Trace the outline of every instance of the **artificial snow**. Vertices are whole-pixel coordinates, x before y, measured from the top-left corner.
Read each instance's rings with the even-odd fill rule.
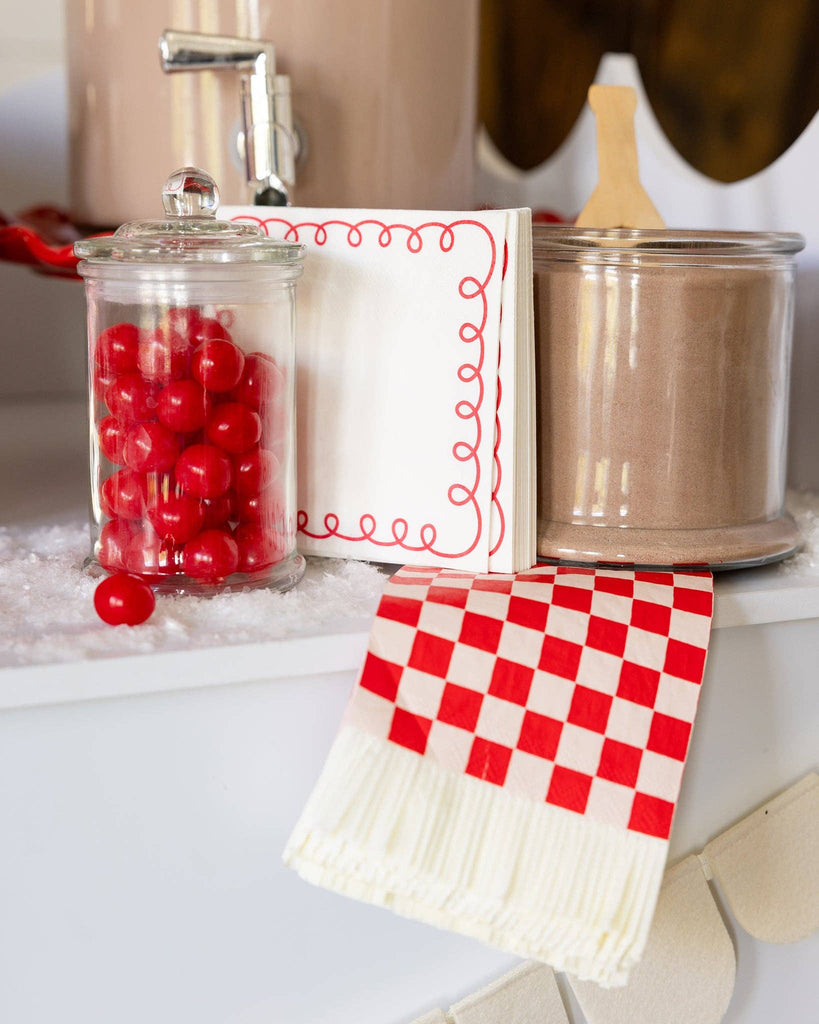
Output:
[[[303,582],[285,594],[255,589],[208,598],[158,596],[155,614],[144,625],[111,627],[99,621],[93,608],[93,592],[97,582],[80,569],[89,549],[88,530],[84,523],[43,527],[0,527],[0,667],[68,662],[88,659],[241,644],[359,629],[366,631],[373,619],[389,570],[366,563],[332,559],[310,559]],[[800,553],[764,571],[774,574],[819,575],[819,495],[792,492],[787,500],[806,542]]]
[[[804,575],[819,575],[819,493],[789,492],[787,504],[804,539],[804,546],[798,554],[780,563],[779,571],[784,573]]]
[[[93,592],[98,581],[87,576],[80,567],[89,550],[88,525],[75,524],[32,528],[0,528],[0,667],[65,662],[97,658],[258,642],[367,627],[375,613],[388,573],[368,563],[329,559],[310,559],[302,583],[285,594],[256,589],[206,598],[158,595],[154,614],[144,625],[109,627],[98,618],[93,607]]]

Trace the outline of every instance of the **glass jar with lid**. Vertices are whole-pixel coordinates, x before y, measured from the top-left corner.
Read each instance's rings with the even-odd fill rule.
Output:
[[[166,219],[125,224],[111,236],[86,239],[74,245],[87,297],[91,484],[91,570],[125,571],[142,576],[161,592],[205,594],[249,587],[289,588],[302,577],[305,562],[296,550],[294,377],[295,361],[295,284],[302,271],[304,246],[270,239],[255,226],[217,221],[218,191],[212,177],[189,166],[171,174],[162,193]]]
[[[719,569],[755,565],[785,557],[800,546],[798,530],[784,508],[789,379],[794,303],[795,255],[805,244],[799,234],[578,228],[571,226],[536,226],[533,233],[538,417],[538,555],[572,562],[659,567],[690,565]]]

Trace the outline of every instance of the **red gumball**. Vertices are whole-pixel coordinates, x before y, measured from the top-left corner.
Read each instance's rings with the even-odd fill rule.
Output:
[[[239,570],[248,573],[252,573],[269,567],[282,559],[287,554],[281,535],[249,523],[241,525],[235,530],[234,535],[239,551]]]
[[[98,366],[94,366],[92,370],[92,387],[94,399],[99,402],[104,402],[107,390],[116,379],[116,374],[105,374]]]
[[[235,344],[223,337],[216,337],[199,345],[192,357],[191,366],[192,376],[207,390],[218,393],[228,391],[236,386],[242,374],[245,362],[243,353]]]
[[[202,499],[201,504],[204,514],[202,529],[206,530],[224,526],[234,515],[235,498],[229,493],[213,499]]]
[[[136,371],[139,340],[139,330],[134,324],[122,322],[112,325],[101,332],[97,339],[95,351],[95,361],[105,375],[111,376]]]
[[[145,478],[129,469],[123,469],[114,473],[103,482],[100,491],[100,500],[103,511],[107,516],[133,520],[142,518],[147,503],[147,491]]]
[[[192,444],[183,451],[176,462],[175,474],[177,482],[183,492],[196,498],[216,498],[224,494],[231,485],[232,472],[230,460],[221,450],[212,445]]]
[[[125,550],[124,559],[125,568],[128,572],[150,577],[167,575],[176,571],[179,551],[178,547],[171,541],[159,537],[151,527],[147,525],[137,531]]]
[[[137,363],[140,371],[145,378],[158,384],[166,384],[173,380],[178,380],[187,374],[189,362],[189,346],[187,338],[177,331],[160,327],[144,334],[139,343]]]
[[[107,415],[99,423],[98,428],[99,446],[104,456],[111,462],[118,465],[123,465],[123,449],[129,429],[112,415]]]
[[[254,523],[269,526],[276,522],[283,523],[285,510],[283,493],[280,487],[275,484],[259,493],[237,496],[235,504],[235,518],[241,523]]]
[[[241,523],[256,523],[269,521],[272,516],[272,508],[266,494],[254,494],[237,496],[235,506],[235,513],[237,520]]]
[[[169,309],[167,316],[167,324],[169,328],[185,336],[191,344],[199,344],[193,340],[196,331],[205,319],[198,307],[176,307]]]
[[[100,532],[97,557],[100,564],[108,571],[116,571],[124,569],[124,558],[125,552],[135,533],[135,524],[127,520],[114,518],[104,524]]]
[[[94,593],[94,606],[97,613],[104,622],[113,625],[137,625],[147,620],[155,609],[155,598],[151,589],[144,581],[126,573],[116,573],[99,583]]]
[[[196,499],[181,495],[170,494],[166,497],[160,498],[148,508],[147,517],[159,537],[181,545],[200,532],[204,524],[205,512],[201,502]]]
[[[206,427],[206,435],[211,442],[226,451],[235,454],[244,452],[256,445],[260,439],[262,427],[259,415],[241,402],[226,402],[215,407],[208,416]]]
[[[237,571],[239,560],[239,552],[237,543],[227,532],[218,529],[204,530],[186,544],[182,553],[182,566],[185,573],[192,578],[205,582],[217,582]]]
[[[158,422],[136,423],[129,431],[124,445],[123,454],[124,462],[127,467],[139,473],[161,473],[173,468],[179,455],[179,443],[175,434]]]
[[[111,413],[123,422],[141,422],[153,419],[156,413],[157,395],[157,388],[137,373],[129,373],[116,378],[105,392],[105,400]]]
[[[204,427],[209,406],[209,401],[203,388],[194,380],[186,379],[170,383],[159,394],[157,401],[157,414],[159,421],[172,430],[179,433],[189,433],[197,431]]]
[[[234,489],[239,497],[258,495],[270,486],[278,474],[280,466],[279,461],[273,453],[259,447],[233,457],[233,471]]]
[[[190,328],[189,335],[190,345],[197,346],[203,342],[215,339],[224,339],[232,342],[230,334],[223,324],[217,319],[200,317],[197,323]]]
[[[247,355],[242,376],[232,396],[257,410],[261,410],[264,406],[282,399],[284,393],[286,381],[284,373],[273,358],[263,353],[256,352]]]

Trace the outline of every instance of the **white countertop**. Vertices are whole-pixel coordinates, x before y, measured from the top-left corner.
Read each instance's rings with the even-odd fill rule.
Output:
[[[361,663],[379,594],[390,568],[336,560],[313,560],[303,583],[286,595],[258,592],[204,599],[159,597],[154,617],[140,629],[110,628],[99,621],[91,607],[94,582],[76,571],[87,552],[87,432],[84,402],[69,398],[62,402],[8,403],[0,408],[0,478],[5,482],[0,514],[0,709],[72,701],[356,670]],[[812,549],[783,564],[717,576],[714,629],[819,617],[819,558]],[[803,522],[814,525],[819,502],[801,502]]]

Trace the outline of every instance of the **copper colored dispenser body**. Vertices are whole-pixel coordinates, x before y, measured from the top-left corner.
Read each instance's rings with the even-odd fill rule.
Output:
[[[472,205],[473,140],[475,127],[478,0],[258,0],[227,0],[218,4],[197,0],[181,5],[169,0],[109,0],[67,0],[71,145],[71,213],[80,224],[110,226],[151,210],[168,166],[206,165],[221,183],[224,203],[252,202],[238,140],[241,108],[239,76],[210,70],[168,75],[161,70],[157,42],[166,28],[272,41],[278,72],[291,77],[293,113],[302,146],[292,198],[299,205],[425,208],[464,208]]]

